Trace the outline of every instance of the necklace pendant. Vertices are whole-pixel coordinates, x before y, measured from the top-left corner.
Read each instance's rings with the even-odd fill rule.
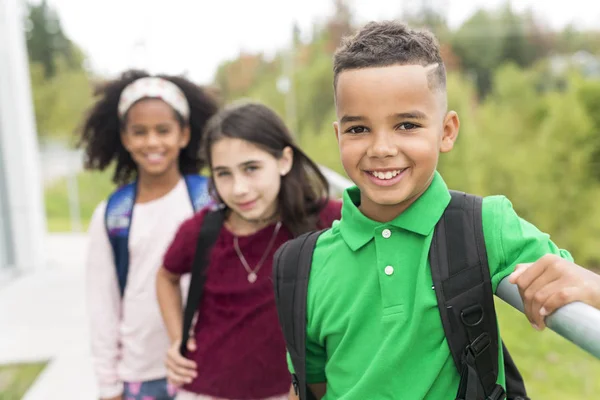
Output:
[[[247,278],[249,282],[249,283],[253,283],[257,280],[257,276],[256,273],[252,272],[251,273],[247,275],[249,276]]]

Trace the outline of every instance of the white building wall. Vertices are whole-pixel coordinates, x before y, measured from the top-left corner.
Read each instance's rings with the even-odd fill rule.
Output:
[[[19,0],[0,0],[0,176],[1,181],[0,210],[0,273],[5,273],[9,270],[23,272],[43,267],[45,262],[45,247],[46,223],[43,199],[43,191],[39,163],[39,155],[32,99],[23,20],[25,3]]]

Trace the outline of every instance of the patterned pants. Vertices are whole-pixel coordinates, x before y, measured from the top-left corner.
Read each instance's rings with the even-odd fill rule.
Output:
[[[124,387],[123,400],[175,400],[176,388],[168,384],[166,379],[155,380],[142,382],[125,382]]]

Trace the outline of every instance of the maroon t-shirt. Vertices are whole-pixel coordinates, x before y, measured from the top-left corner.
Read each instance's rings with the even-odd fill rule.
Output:
[[[233,246],[234,235],[223,226],[212,250],[202,297],[200,304],[195,332],[197,350],[187,355],[198,364],[198,377],[183,389],[196,393],[230,399],[258,399],[281,395],[288,393],[291,381],[287,366],[285,342],[278,323],[272,280],[272,261],[275,251],[293,236],[283,225],[262,267],[257,273],[257,281],[249,284],[248,275]],[[203,218],[207,210],[200,212],[182,224],[164,258],[164,266],[170,273],[181,274],[190,272],[194,256],[198,236]],[[249,236],[238,237],[239,246],[251,269],[255,268],[263,255],[274,233],[275,223]],[[322,212],[319,228],[330,227],[333,221],[340,218],[341,201],[330,201]]]

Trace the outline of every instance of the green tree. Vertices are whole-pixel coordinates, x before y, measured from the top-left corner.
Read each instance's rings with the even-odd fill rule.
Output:
[[[591,164],[591,173],[600,184],[600,97],[600,81],[596,80],[585,80],[579,79],[577,87],[578,98],[585,109],[587,114],[591,120],[592,124],[592,134],[590,137],[590,141],[587,145],[592,147],[593,149]]]
[[[476,78],[479,95],[484,96],[491,90],[493,73],[497,66],[508,62],[512,62],[520,66],[530,66],[538,59],[548,54],[552,46],[552,34],[534,19],[532,12],[516,13],[507,2],[499,11],[479,10],[458,29],[452,38],[452,46],[461,60],[461,65]]]
[[[43,0],[40,4],[28,4],[28,14],[26,22],[27,32],[26,38],[28,51],[30,62],[39,63],[43,66],[44,78],[51,78],[57,73],[57,59],[64,59],[70,68],[81,69],[83,61],[83,54],[67,37],[63,32],[60,20],[56,12],[47,4],[47,0]]]
[[[66,136],[73,132],[92,100],[92,91],[90,77],[84,66],[85,56],[82,50],[75,45],[65,34],[62,29],[60,20],[56,12],[44,0],[38,4],[28,4],[27,31],[27,44],[30,66],[30,73],[37,127],[39,136]]]
[[[87,109],[92,104],[92,86],[88,74],[83,70],[68,69],[66,61],[59,59],[56,63],[56,72],[53,78],[45,79],[43,65],[35,63],[31,65],[30,70],[37,129],[40,136],[45,137],[52,136],[65,137],[73,133],[82,119]]]
[[[596,244],[600,225],[597,219],[589,216],[599,216],[600,208],[597,204],[598,184],[592,178],[591,167],[594,148],[588,144],[594,139],[593,121],[578,95],[576,82],[571,76],[565,91],[538,92],[536,70],[524,70],[513,65],[508,65],[499,69],[494,78],[494,87],[479,110],[476,121],[478,140],[468,148],[478,154],[479,162],[471,167],[479,170],[481,195],[502,194],[509,198],[520,215],[544,231],[551,233],[555,241],[562,247],[568,248],[583,265],[592,265],[600,260],[600,250]]]

